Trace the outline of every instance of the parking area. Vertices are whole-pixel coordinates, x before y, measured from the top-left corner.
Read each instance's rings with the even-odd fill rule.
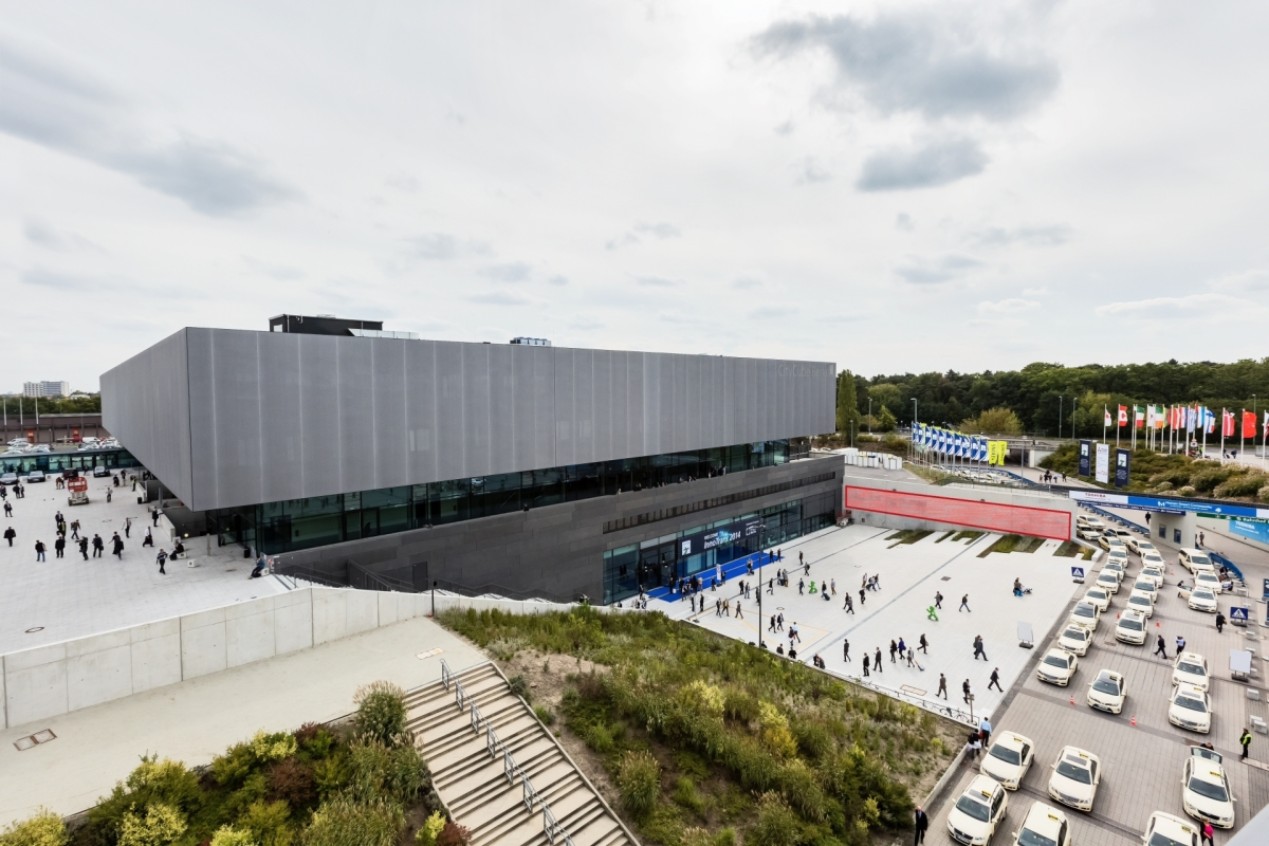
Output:
[[[1168,565],[1145,645],[1125,645],[1114,640],[1114,627],[1141,566],[1137,554],[1129,555],[1129,575],[1100,622],[1086,656],[1080,659],[1069,687],[1039,682],[1035,667],[1061,631],[1071,609],[1096,579],[1101,560],[1087,565],[1085,584],[1074,584],[1070,569],[1079,560],[1054,555],[1057,545],[1051,542],[1030,553],[992,553],[980,557],[998,536],[961,537],[937,531],[914,543],[897,543],[892,531],[856,525],[812,535],[783,550],[792,585],[764,596],[762,627],[767,646],[788,648],[787,627],[796,621],[801,637],[797,659],[808,662],[820,653],[830,672],[906,700],[946,709],[947,716],[974,724],[986,712],[996,729],[1024,734],[1034,742],[1037,757],[1017,791],[1010,795],[1008,817],[994,841],[1007,844],[1035,800],[1057,806],[1046,794],[1051,765],[1064,745],[1078,746],[1100,756],[1104,772],[1091,814],[1067,809],[1074,844],[1138,844],[1151,814],[1158,809],[1186,819],[1181,800],[1182,768],[1192,746],[1209,740],[1224,758],[1236,804],[1236,830],[1269,802],[1269,737],[1255,733],[1248,763],[1239,762],[1238,737],[1252,714],[1267,717],[1266,703],[1247,698],[1248,684],[1229,679],[1229,649],[1253,648],[1261,664],[1263,629],[1227,626],[1217,634],[1213,615],[1189,609],[1177,590],[1177,581],[1190,575],[1177,565],[1175,551],[1161,550]],[[1178,634],[1187,640],[1187,649],[1205,655],[1211,670],[1212,731],[1206,736],[1171,726],[1167,714]],[[708,591],[705,611],[690,615],[683,601],[660,608],[728,636],[756,642],[760,623],[755,593],[747,601],[738,595],[737,578],[716,592]],[[1095,711],[1086,704],[1087,688],[1103,667],[1123,674],[1128,694],[1123,712],[1118,716]],[[978,770],[976,764],[963,764],[931,814],[930,843],[953,842],[946,832],[947,813]],[[931,646],[915,660],[925,669],[890,660],[889,642],[900,637],[913,646],[924,633]],[[862,677],[862,653],[882,651],[882,673]],[[859,603],[860,580],[866,574],[880,574],[881,588]],[[1035,635],[1034,649],[1019,648],[1017,623],[1030,623]],[[937,591],[945,597],[936,622],[926,615]],[[784,614],[785,633],[768,633],[771,614]],[[716,616],[715,598],[722,596],[733,606],[732,616]],[[1157,633],[1166,637],[1168,661],[1153,655]],[[981,634],[988,660],[973,657],[973,638]],[[998,669],[1003,692],[986,690],[992,669]],[[939,673],[947,678],[949,699],[936,699]],[[1015,577],[1033,592],[1018,599],[1011,590]],[[855,615],[842,610],[845,590],[853,593]],[[962,702],[961,684],[969,679],[974,702]],[[798,569],[798,553],[812,564],[809,577]],[[851,641],[851,662],[843,660],[842,639]],[[831,600],[822,600],[819,587],[828,580]],[[957,611],[965,593],[972,611]],[[1221,606],[1228,615],[1229,596],[1221,597]],[[764,587],[773,567],[760,573]],[[738,598],[744,617],[734,617]],[[808,592],[813,577],[818,593]],[[799,594],[799,577],[808,584]],[[1263,672],[1252,686],[1263,685]]]

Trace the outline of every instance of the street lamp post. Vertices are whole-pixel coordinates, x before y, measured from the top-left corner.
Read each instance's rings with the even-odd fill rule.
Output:
[[[1064,400],[1064,396],[1060,395],[1059,398],[1058,439],[1061,440],[1062,434],[1063,406]]]

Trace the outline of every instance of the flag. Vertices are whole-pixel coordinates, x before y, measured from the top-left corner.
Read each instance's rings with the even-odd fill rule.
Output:
[[[1141,429],[1144,425],[1146,414],[1146,407],[1142,405],[1134,405],[1133,409],[1134,417],[1134,424],[1136,428]]]
[[[1162,404],[1153,406],[1154,418],[1153,426],[1157,429],[1162,429],[1166,426],[1165,408]]]
[[[1193,432],[1197,423],[1197,408],[1190,406],[1185,408],[1185,420],[1184,427],[1187,432]]]
[[[1265,437],[1269,438],[1269,410],[1264,413],[1262,432]]]
[[[1127,426],[1128,422],[1128,413],[1127,406],[1123,405],[1118,405],[1118,424],[1120,428]]]
[[[1235,414],[1227,410],[1223,410],[1222,417],[1222,438],[1231,437],[1235,434]]]
[[[1173,405],[1171,409],[1170,422],[1170,427],[1175,430],[1179,430],[1185,427],[1185,407]]]
[[[1201,424],[1204,432],[1211,435],[1215,430],[1216,418],[1213,412],[1204,405],[1201,409]]]
[[[1255,433],[1256,421],[1254,412],[1249,412],[1244,409],[1243,413],[1242,438],[1255,438]]]
[[[1112,425],[1112,418],[1107,406],[1104,406],[1104,428]],[[1269,431],[1269,412],[1266,412],[1266,430]]]

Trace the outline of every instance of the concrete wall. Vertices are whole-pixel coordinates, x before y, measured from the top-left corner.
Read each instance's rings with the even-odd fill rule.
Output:
[[[473,477],[817,434],[834,428],[835,366],[824,363],[508,345],[326,336],[192,328],[183,330],[103,375],[103,416],[108,428],[194,511]]]
[[[4,705],[4,728],[22,725],[157,688],[308,648],[425,614],[431,610],[427,595],[312,588],[303,588],[287,593],[0,656],[0,697]]]
[[[349,559],[370,570],[391,570],[412,565],[426,572],[418,588],[436,580],[494,592],[500,589],[570,602],[582,593],[595,599],[603,597],[603,552],[774,505],[814,498],[835,514],[841,505],[841,457],[829,456],[611,496],[607,496],[327,546],[280,556],[284,565],[307,566],[319,571],[338,569]],[[696,506],[724,497],[772,489],[783,488],[727,504],[696,510]],[[616,531],[605,531],[605,523],[648,514],[654,519]]]

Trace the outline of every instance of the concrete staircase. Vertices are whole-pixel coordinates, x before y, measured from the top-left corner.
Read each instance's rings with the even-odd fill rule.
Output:
[[[639,846],[636,840],[522,699],[512,693],[504,674],[488,661],[455,674],[442,660],[442,681],[411,691],[406,697],[409,725],[430,768],[435,790],[455,821],[471,830],[474,846]]]

